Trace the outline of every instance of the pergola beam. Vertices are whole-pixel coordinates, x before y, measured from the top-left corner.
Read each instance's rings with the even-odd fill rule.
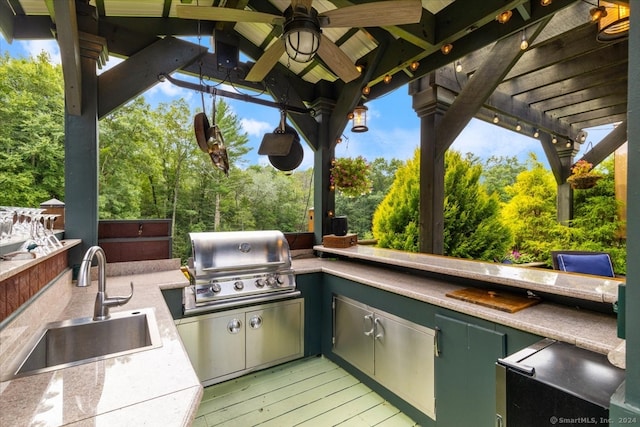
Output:
[[[627,122],[626,120],[621,123],[611,132],[583,156],[582,159],[596,166],[604,160],[627,141]]]
[[[462,89],[443,117],[438,127],[439,152],[435,154],[439,156],[450,146],[495,90],[505,76],[522,55],[523,51],[519,48],[520,36],[516,34],[499,41],[495,44],[488,58],[476,71],[473,76]],[[549,20],[537,26],[534,33],[530,36],[533,40]]]
[[[165,37],[111,69],[102,74],[98,78],[98,118],[103,117],[158,83],[158,75],[162,73],[169,74],[179,69],[205,53],[207,49],[172,37]]]
[[[53,4],[55,12],[57,40],[59,45],[64,79],[65,97],[65,103],[68,113],[72,115],[80,115],[82,110],[82,77],[80,59],[80,43],[78,35],[78,24],[75,4],[75,0],[68,0],[64,1],[57,1]]]

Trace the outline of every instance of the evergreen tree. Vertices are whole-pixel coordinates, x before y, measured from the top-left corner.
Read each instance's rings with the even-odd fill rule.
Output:
[[[449,150],[445,157],[445,174],[444,239],[445,255],[468,258],[492,260],[503,255],[510,241],[510,234],[507,228],[499,222],[499,205],[496,196],[488,196],[479,182],[482,167],[471,159],[462,159],[459,153]],[[414,157],[403,167],[398,170],[393,184],[389,192],[374,214],[373,231],[379,246],[417,252],[419,241],[419,151],[416,150]]]
[[[550,251],[555,249],[566,248],[576,230],[558,224],[556,210],[557,186],[553,174],[538,161],[535,155],[531,153],[528,162],[528,169],[518,175],[514,184],[505,188],[505,190],[510,199],[502,208],[502,217],[504,222],[509,225],[514,237],[514,245],[512,250],[536,260],[548,260],[550,265]]]

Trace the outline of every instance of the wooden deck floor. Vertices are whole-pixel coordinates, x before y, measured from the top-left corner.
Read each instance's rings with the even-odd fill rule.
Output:
[[[393,427],[416,426],[415,422],[345,371],[324,357],[315,357],[295,361],[239,378],[205,388],[203,398],[193,427],[229,426],[238,427],[261,426],[287,427],[296,426],[370,426]]]

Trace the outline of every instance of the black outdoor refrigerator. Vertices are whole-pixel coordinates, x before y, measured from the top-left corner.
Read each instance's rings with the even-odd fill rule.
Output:
[[[584,426],[589,425],[610,425],[609,414],[609,402],[612,395],[625,378],[625,371],[612,365],[605,355],[597,353],[569,344],[548,339],[544,339],[504,359],[499,359],[496,365],[496,427]]]

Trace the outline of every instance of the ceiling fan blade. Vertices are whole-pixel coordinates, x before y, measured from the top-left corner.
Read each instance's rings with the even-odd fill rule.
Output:
[[[334,43],[324,35],[322,34],[317,53],[320,57],[335,74],[346,83],[347,83],[361,76],[351,59]]]
[[[196,6],[176,5],[176,11],[178,18],[230,22],[238,22],[265,23],[275,25],[282,25],[285,17],[276,15],[248,10],[231,8],[202,6]]]
[[[328,18],[328,23],[321,26],[327,28],[336,27],[371,27],[410,24],[420,22],[422,11],[422,4],[420,0],[394,0],[392,1],[382,1],[370,3],[364,3],[340,8],[321,13],[320,17]]]
[[[278,39],[268,48],[252,67],[245,78],[246,81],[259,82],[263,80],[269,72],[276,64],[285,51],[284,43],[282,39]]]

